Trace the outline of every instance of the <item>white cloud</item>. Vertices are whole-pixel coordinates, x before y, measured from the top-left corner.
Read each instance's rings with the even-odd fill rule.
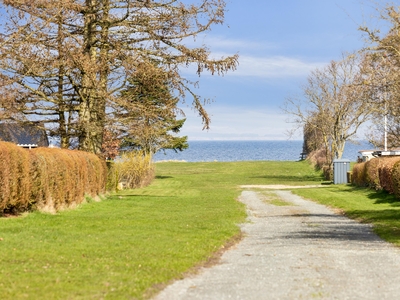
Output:
[[[310,60],[294,57],[272,54],[270,52],[279,53],[280,45],[266,42],[251,41],[235,39],[228,39],[221,36],[202,36],[197,38],[196,42],[192,42],[186,43],[192,47],[206,45],[211,51],[211,57],[215,59],[219,59],[239,53],[239,65],[236,71],[232,72],[228,72],[228,76],[239,76],[265,78],[270,79],[288,77],[302,77],[306,76],[313,70],[325,66],[328,62],[317,62]],[[196,68],[193,66],[184,71],[195,75]],[[206,72],[204,75],[208,75]]]
[[[229,75],[240,76],[250,76],[268,78],[297,77],[307,76],[314,69],[323,67],[326,63],[309,62],[295,58],[281,56],[259,57],[243,55],[239,59],[239,65],[237,70]]]
[[[275,49],[279,49],[279,45],[273,43],[256,41],[246,40],[227,38],[223,36],[218,36],[209,34],[211,35],[201,35],[197,36],[194,41],[191,37],[185,41],[185,44],[190,47],[200,47],[204,45],[212,51],[221,51],[225,52],[230,53],[230,55],[234,54],[238,52],[247,51],[262,51]]]
[[[239,64],[236,70],[227,73],[227,76],[258,77],[258,78],[275,79],[285,78],[302,77],[308,76],[311,72],[317,68],[321,68],[325,66],[327,62],[310,62],[296,58],[281,56],[261,56],[239,55]],[[219,59],[232,55],[227,53],[214,53],[212,58]],[[195,74],[197,69],[194,65],[183,70],[189,74]],[[202,76],[210,75],[206,71]]]
[[[250,52],[255,51],[278,50],[280,46],[274,43],[255,41],[248,40],[230,39],[226,38],[222,36],[207,36],[202,40],[205,45],[209,48],[213,50],[222,50],[232,54],[232,53],[243,52],[241,51]]]
[[[283,112],[278,110],[258,109],[245,109],[238,107],[216,106],[212,106],[207,108],[212,118],[210,131],[202,131],[201,119],[191,112],[187,112],[187,120],[181,132],[182,135],[188,135],[190,140],[285,140],[289,138],[287,131],[291,129],[292,125],[286,122],[287,116]],[[295,139],[301,139],[300,135],[295,137]]]

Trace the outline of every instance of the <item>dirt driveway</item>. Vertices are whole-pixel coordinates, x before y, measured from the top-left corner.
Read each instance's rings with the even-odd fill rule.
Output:
[[[324,206],[303,199],[287,190],[276,190],[277,186],[268,192],[245,190],[239,200],[246,204],[248,212],[248,222],[241,226],[245,236],[241,242],[222,256],[220,263],[210,268],[204,268],[197,275],[175,282],[154,298],[158,300],[170,299],[310,299],[400,299],[400,249],[384,242],[373,233],[369,225],[361,224],[335,213]]]

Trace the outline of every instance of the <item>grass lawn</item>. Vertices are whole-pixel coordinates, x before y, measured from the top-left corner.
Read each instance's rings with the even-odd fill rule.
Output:
[[[181,163],[157,163],[157,176],[152,185],[144,189],[128,190],[98,202],[85,203],[76,209],[52,215],[35,212],[16,218],[0,218],[0,299],[136,299],[149,298],[156,289],[174,279],[181,278],[185,272],[195,271],[195,267],[205,263],[230,240],[240,234],[238,224],[245,221],[245,208],[237,199],[241,191],[238,185],[261,184],[307,185],[321,183],[322,177],[305,162],[283,162]],[[346,211],[350,216],[376,224],[376,230],[389,241],[399,244],[400,228],[400,202],[386,194],[342,185],[319,189],[294,190],[297,194]],[[265,198],[279,206],[287,204],[265,192]]]

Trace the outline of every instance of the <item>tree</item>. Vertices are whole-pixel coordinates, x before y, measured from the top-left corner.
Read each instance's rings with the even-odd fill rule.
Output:
[[[170,84],[181,101],[185,101],[185,96],[190,95],[193,99],[193,107],[199,112],[205,128],[209,127],[210,119],[203,105],[202,99],[194,93],[193,88],[197,84],[181,76],[180,68],[195,64],[199,75],[206,71],[220,75],[235,69],[238,63],[238,55],[213,59],[210,52],[206,46],[192,48],[187,45],[188,39],[210,30],[213,25],[224,23],[225,0],[202,0],[196,5],[174,0],[144,1],[130,0],[56,0],[52,1],[40,0],[35,1],[25,0],[14,1],[3,0],[2,5],[7,11],[7,21],[0,32],[6,32],[0,36],[0,80],[2,84],[0,94],[4,93],[8,98],[5,102],[1,100],[2,109],[8,111],[8,101],[12,101],[15,111],[26,116],[32,121],[43,121],[51,125],[52,134],[61,137],[61,147],[69,147],[72,140],[76,140],[80,149],[100,154],[104,131],[107,121],[107,108],[115,106],[129,79],[134,77],[138,63],[152,60],[175,75]]]
[[[333,61],[323,69],[317,69],[312,72],[308,78],[308,82],[303,88],[304,98],[287,98],[285,105],[285,111],[295,117],[294,121],[299,128],[305,128],[309,131],[315,131],[314,136],[318,138],[315,144],[319,145],[322,142],[327,152],[327,163],[331,166],[335,158],[341,158],[343,153],[346,141],[356,136],[357,131],[360,126],[367,121],[372,111],[368,105],[369,91],[364,88],[363,81],[365,76],[363,72],[363,60],[354,54],[343,57],[342,61]]]
[[[326,143],[324,139],[327,135],[325,134],[327,130],[324,130],[324,123],[322,119],[319,115],[315,113],[311,113],[308,118],[308,119],[303,125],[303,153],[309,154],[315,151],[322,149],[326,149],[325,147]]]
[[[378,147],[386,147],[392,148],[400,146],[400,129],[399,125],[400,119],[400,46],[400,11],[398,7],[392,6],[388,6],[380,11],[380,18],[385,21],[389,29],[383,33],[378,30],[373,30],[366,27],[361,28],[367,35],[371,45],[364,50],[370,59],[368,87],[369,85],[374,91],[373,97],[374,111],[373,120],[374,126],[371,130],[370,141]]]
[[[158,66],[153,62],[142,62],[137,65],[135,75],[128,80],[128,84],[126,88],[118,99],[117,107],[123,110],[115,110],[112,114],[111,120],[116,119],[120,120],[119,124],[120,131],[123,138],[123,146],[133,147],[144,151],[144,153],[152,155],[161,149],[172,149],[176,151],[182,151],[188,147],[187,136],[181,137],[177,136],[186,119],[177,119],[177,115],[184,113],[177,106],[179,99],[173,95],[173,91],[172,82],[174,78],[173,73]]]

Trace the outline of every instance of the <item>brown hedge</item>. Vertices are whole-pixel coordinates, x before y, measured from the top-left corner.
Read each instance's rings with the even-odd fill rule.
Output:
[[[393,192],[397,198],[400,198],[400,160],[398,160],[394,165],[392,171],[392,180]]]
[[[104,192],[106,183],[107,169],[104,161],[93,154],[80,151],[59,149],[39,148],[30,150],[21,148],[11,143],[0,142],[0,159],[1,163],[0,174],[0,212],[7,210],[21,211],[36,208],[42,210],[58,210],[72,205],[82,203],[86,194],[94,197]]]
[[[381,161],[379,169],[379,178],[381,187],[392,195],[394,193],[393,178],[393,171],[394,167],[396,164],[400,159],[400,157],[387,157],[389,158],[380,159]]]
[[[366,162],[361,162],[363,163],[358,163],[354,165],[352,172],[351,183],[354,185],[362,187],[368,185],[366,181],[365,166]]]
[[[368,186],[377,190],[381,190],[382,189],[379,178],[379,169],[382,162],[382,158],[376,158],[369,160],[365,165],[365,178],[367,186]]]

